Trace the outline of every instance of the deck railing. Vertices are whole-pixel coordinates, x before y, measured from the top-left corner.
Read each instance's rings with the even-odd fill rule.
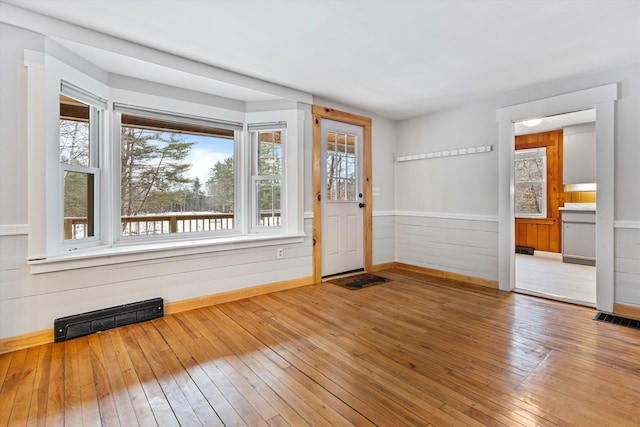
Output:
[[[174,233],[185,233],[205,231],[221,231],[234,229],[234,213],[194,213],[188,214],[176,213],[173,214],[121,216],[121,232],[123,236],[129,236],[152,235]],[[87,217],[64,217],[64,236],[66,240],[86,237],[87,223]],[[280,226],[280,214],[262,213],[261,218],[261,226]]]

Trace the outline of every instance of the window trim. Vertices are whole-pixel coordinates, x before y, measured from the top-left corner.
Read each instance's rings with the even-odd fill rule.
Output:
[[[29,248],[27,261],[32,273],[65,270],[141,260],[229,250],[239,248],[304,242],[303,205],[303,184],[298,182],[303,175],[303,148],[305,111],[297,104],[278,105],[279,110],[253,111],[234,110],[224,106],[187,101],[189,97],[164,93],[161,89],[157,94],[147,91],[140,92],[106,84],[109,74],[100,70],[93,76],[79,70],[46,52],[25,50],[24,64],[27,70],[27,123],[28,167]],[[119,158],[119,147],[112,143],[116,128],[113,118],[112,104],[140,105],[161,111],[179,111],[187,116],[215,117],[226,123],[242,123],[243,131],[239,133],[236,156],[243,159],[238,165],[236,188],[243,192],[236,195],[238,215],[237,233],[224,236],[196,236],[191,234],[172,241],[118,242],[114,219],[119,220],[119,204],[114,201],[119,196],[118,183],[120,177],[110,173]],[[70,252],[62,243],[62,219],[59,151],[60,97],[62,80],[93,94],[99,99],[106,100],[107,108],[101,119],[100,136],[104,142],[98,151],[100,158],[100,223],[101,235],[81,246],[78,239]],[[257,233],[249,228],[250,202],[247,189],[250,182],[247,123],[284,122],[288,123],[287,154],[283,158],[284,177],[290,188],[283,188],[282,210],[287,214],[287,222],[278,229],[263,233]]]
[[[515,153],[514,161],[522,160],[532,158],[542,158],[543,162],[543,177],[542,181],[517,181],[514,174],[514,214],[516,218],[531,219],[544,219],[548,217],[547,208],[548,204],[547,199],[548,195],[547,156],[547,152],[546,147],[541,147],[539,148],[531,148],[516,150]],[[517,197],[515,195],[517,184],[523,182],[541,182],[543,191],[542,200],[541,213],[539,214],[522,213],[517,211],[516,206]]]
[[[64,180],[65,172],[73,172],[82,173],[93,176],[93,225],[94,235],[80,239],[64,239],[64,224],[60,229],[59,237],[61,251],[73,251],[98,245],[102,242],[102,218],[101,211],[103,190],[101,185],[102,163],[103,156],[102,151],[105,140],[103,135],[105,113],[108,101],[63,79],[60,82],[60,89],[59,94],[83,103],[89,107],[89,164],[86,166],[60,162],[58,155],[60,181],[58,187],[60,202],[60,208],[59,219],[64,223]],[[60,134],[58,126],[58,150],[59,148]],[[58,122],[63,118],[58,114]]]
[[[286,172],[285,161],[287,154],[287,143],[288,139],[287,130],[287,122],[273,122],[271,123],[252,123],[247,125],[247,129],[251,154],[251,178],[250,195],[251,199],[250,206],[250,231],[256,233],[273,232],[283,229],[287,219],[287,213],[283,203],[286,199],[286,192],[287,184],[285,180]],[[266,180],[280,180],[280,225],[274,226],[263,226],[258,223],[259,199],[259,195],[257,191],[257,182]],[[281,131],[281,154],[280,156],[281,168],[279,175],[261,175],[258,173],[259,151],[259,136],[262,131]]]
[[[239,154],[244,125],[240,123],[184,114],[144,107],[114,103],[112,112],[113,130],[112,143],[113,147],[113,164],[117,164],[117,173],[113,173],[114,177],[113,216],[111,227],[114,235],[112,242],[116,245],[134,245],[155,242],[159,244],[166,242],[210,239],[218,237],[223,238],[231,236],[239,236],[243,234],[240,227],[244,223],[237,208],[243,192],[239,185],[239,174],[241,158]],[[121,225],[121,178],[120,173],[122,115],[129,115],[144,119],[154,119],[171,123],[183,123],[190,125],[212,127],[233,131],[234,163],[234,228],[229,230],[191,232],[185,233],[170,233],[150,234],[135,236],[124,236],[117,231]]]

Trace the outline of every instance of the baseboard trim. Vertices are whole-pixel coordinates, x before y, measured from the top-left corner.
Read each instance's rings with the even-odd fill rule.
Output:
[[[395,263],[379,264],[374,267],[384,266],[385,267],[373,271],[379,271],[391,268],[397,268],[405,270],[424,274],[436,277],[459,281],[477,285],[493,289],[499,289],[498,281],[464,275],[461,274],[434,269],[404,263],[394,262]]]
[[[372,265],[370,272],[376,272],[390,269],[398,267],[396,262],[390,262],[388,263],[378,264]]]
[[[614,303],[614,309],[613,314],[623,317],[640,320],[640,307],[634,306],[618,303]]]
[[[0,339],[0,354],[8,353],[43,344],[54,343],[54,329],[47,329],[13,337]]]
[[[310,285],[314,283],[313,278],[309,276],[302,278],[263,285],[235,290],[227,292],[189,299],[165,304],[165,314],[175,314],[181,312],[204,307],[242,299],[284,290]]]
[[[237,300],[260,295],[313,284],[313,278],[309,276],[302,278],[263,285],[195,298],[174,302],[166,303],[164,307],[165,315],[173,314],[190,310]],[[12,352],[39,345],[53,343],[54,341],[54,329],[47,329],[7,338],[0,339],[0,354]]]

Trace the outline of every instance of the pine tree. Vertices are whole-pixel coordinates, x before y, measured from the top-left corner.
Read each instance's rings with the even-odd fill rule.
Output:
[[[146,212],[157,213],[170,210],[181,205],[183,193],[182,187],[191,181],[184,175],[192,165],[181,162],[188,156],[193,143],[184,140],[174,133],[158,132],[123,126],[121,136],[121,215],[136,215]]]
[[[210,177],[207,183],[211,208],[215,212],[226,213],[230,213],[234,212],[234,164],[233,157],[229,157],[220,162],[219,160],[210,171]]]

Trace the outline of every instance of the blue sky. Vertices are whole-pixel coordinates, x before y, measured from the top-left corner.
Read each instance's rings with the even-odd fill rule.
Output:
[[[185,163],[190,163],[192,166],[186,174],[189,178],[193,179],[197,176],[203,185],[210,177],[210,170],[217,162],[233,156],[233,140],[220,138],[192,135],[184,135],[186,141],[197,143],[192,146],[190,154],[185,160]]]

